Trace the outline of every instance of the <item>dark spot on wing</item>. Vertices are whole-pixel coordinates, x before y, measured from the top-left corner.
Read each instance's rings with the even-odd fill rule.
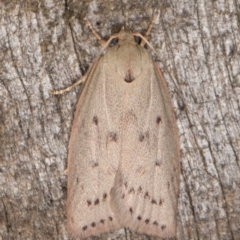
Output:
[[[157,116],[156,121],[157,124],[159,124],[162,120],[160,116]]]
[[[109,215],[109,220],[112,221],[114,219],[110,216]]]
[[[157,159],[155,162],[155,164],[158,168],[159,167],[161,166],[161,160]]]
[[[83,225],[83,229],[82,227],[83,231],[87,230],[87,226],[85,225],[84,227]]]
[[[78,185],[79,182],[79,178],[77,176],[76,181]]]
[[[100,221],[103,225],[105,221],[106,220],[102,219]]]
[[[104,202],[107,198],[107,193],[104,193],[103,196],[103,200]]]
[[[144,196],[145,200],[147,198],[150,198],[148,192],[146,192]]]
[[[141,193],[142,191],[141,185],[138,189],[138,193]]]
[[[94,222],[92,222],[91,226],[94,228],[96,225],[96,223]]]
[[[92,166],[92,168],[94,168],[98,166],[99,166],[98,162],[94,162]]]
[[[93,203],[89,200],[87,200],[88,207],[89,206]]]
[[[155,199],[152,199],[151,203],[157,205],[157,203]]]
[[[96,125],[98,125],[98,118],[99,117],[95,116],[93,118],[93,123]]]
[[[96,199],[94,203],[94,205],[98,205],[99,203],[99,199]]]
[[[164,204],[163,203],[162,199],[160,197],[159,204],[160,205]]]
[[[132,215],[133,214],[133,210],[131,206],[129,209],[129,211],[131,214]]]
[[[148,139],[149,139],[149,132],[148,131],[144,133],[141,133],[139,136],[139,141],[142,142],[143,142],[145,138]]]
[[[148,224],[150,220],[148,219],[146,219],[145,222],[145,224]]]
[[[143,141],[145,137],[143,134],[140,134],[139,137],[139,141],[142,142],[143,142]]]
[[[166,229],[166,225],[161,225],[161,229],[163,230]]]
[[[142,219],[140,215],[136,218],[140,221]]]
[[[117,135],[118,134],[114,132],[110,132],[109,135],[109,137],[110,141],[115,142],[117,142],[118,138]]]
[[[126,72],[124,80],[128,83],[132,82],[135,78],[131,69],[127,69],[129,70]]]
[[[153,225],[158,226],[158,222],[156,220],[155,222],[154,220]]]

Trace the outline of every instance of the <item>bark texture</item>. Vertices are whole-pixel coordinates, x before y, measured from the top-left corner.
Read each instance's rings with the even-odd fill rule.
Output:
[[[182,170],[179,201],[178,232],[178,240],[202,239],[221,240],[240,240],[240,56],[240,2],[236,0],[223,0],[213,1],[195,0],[185,1],[181,0],[149,1],[134,0],[130,1],[95,0],[91,1],[63,0],[18,0],[12,1],[0,0],[0,162],[0,239],[6,240],[29,239],[70,239],[65,226],[66,220],[66,187],[67,177],[64,172],[67,166],[67,149],[71,125],[76,103],[81,91],[81,87],[77,87],[69,93],[58,96],[51,96],[48,91],[69,86],[83,75],[101,49],[83,18],[88,17],[99,34],[106,39],[112,34],[119,31],[122,25],[128,25],[132,30],[143,32],[147,29],[154,12],[160,13],[151,35],[150,43],[156,49],[157,55],[153,55],[165,76],[176,112],[181,144],[181,164]],[[129,232],[122,230],[94,239],[151,239],[155,238]]]

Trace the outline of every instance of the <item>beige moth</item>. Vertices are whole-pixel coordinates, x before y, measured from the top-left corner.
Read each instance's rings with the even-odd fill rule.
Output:
[[[123,28],[119,33],[114,35],[106,42],[95,32],[89,22],[90,27],[100,42],[106,49],[106,53],[99,56],[81,80],[74,85],[84,82],[84,87],[77,104],[69,142],[68,165],[67,221],[68,229],[71,236],[83,238],[126,227],[134,231],[151,235],[167,238],[176,236],[176,225],[180,170],[179,138],[174,114],[166,83],[160,70],[148,52],[144,47],[153,24],[152,22],[145,36],[130,31]],[[70,87],[64,90],[54,91],[53,94],[58,94],[71,89]]]

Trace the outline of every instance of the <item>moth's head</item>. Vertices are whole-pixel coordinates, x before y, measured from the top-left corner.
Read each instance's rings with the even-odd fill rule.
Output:
[[[109,44],[109,46],[114,46],[118,44],[119,45],[126,44],[126,43],[139,45],[140,44],[142,39],[139,36],[135,35],[134,34],[131,30],[123,26],[120,32],[116,34],[112,35],[111,40]]]
[[[141,45],[141,39],[145,44],[144,37],[138,33],[134,33],[128,29],[123,27],[119,33],[112,35],[110,39],[109,38],[109,43],[110,49],[108,49],[106,58],[106,62],[110,62],[116,72],[125,82],[130,83],[132,82],[140,76],[143,70],[146,63],[147,62],[151,61],[146,50]]]

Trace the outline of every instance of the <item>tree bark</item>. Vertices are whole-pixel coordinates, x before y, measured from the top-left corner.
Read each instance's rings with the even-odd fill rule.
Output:
[[[197,239],[236,240],[240,239],[240,115],[239,109],[240,95],[240,42],[239,27],[240,17],[239,8],[240,2],[231,0],[205,1],[201,0],[189,1],[177,0],[167,1],[111,1],[107,0],[95,1],[62,1],[54,0],[38,1],[24,0],[14,1],[0,0],[1,11],[0,24],[0,106],[1,113],[0,140],[0,239],[70,239],[66,229],[66,188],[67,177],[64,171],[67,166],[67,147],[75,106],[81,91],[82,87],[77,87],[69,93],[58,96],[49,95],[49,91],[67,87],[79,79],[86,71],[100,51],[97,41],[89,29],[84,18],[88,17],[98,33],[106,39],[114,33],[119,31],[122,25],[127,25],[134,31],[145,32],[154,13],[160,13],[152,32],[150,42],[157,52],[153,57],[163,72],[169,88],[176,114],[181,146],[181,176],[179,202],[178,231],[177,240]],[[95,239],[157,239],[122,230],[107,234]]]

